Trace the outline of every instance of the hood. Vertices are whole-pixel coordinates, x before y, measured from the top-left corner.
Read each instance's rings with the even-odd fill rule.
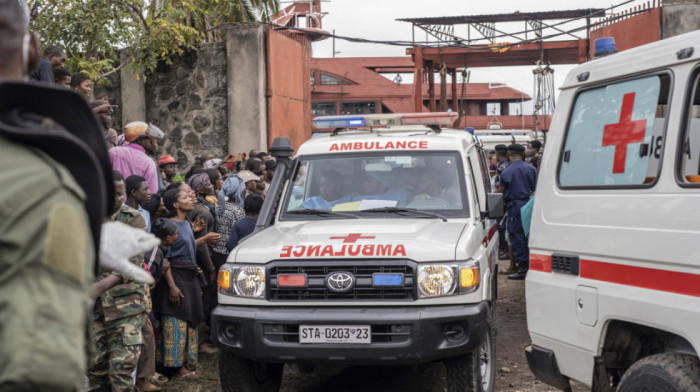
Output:
[[[437,219],[344,219],[342,220],[319,220],[299,222],[280,222],[250,237],[238,246],[234,255],[228,260],[243,263],[266,263],[273,260],[346,259],[370,259],[382,258],[409,259],[420,262],[425,261],[450,261],[455,260],[456,245],[467,223],[467,219],[452,219],[447,222]]]

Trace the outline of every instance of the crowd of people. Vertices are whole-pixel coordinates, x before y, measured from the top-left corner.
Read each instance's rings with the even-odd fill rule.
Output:
[[[155,125],[137,121],[127,124],[120,135],[104,134],[114,172],[115,204],[111,219],[121,221],[150,232],[161,240],[161,246],[132,261],[152,274],[156,282],[149,287],[134,285],[125,277],[114,279],[115,274],[105,271],[96,284],[93,294],[96,302],[93,318],[94,342],[98,351],[89,369],[90,384],[93,389],[129,391],[135,384],[140,391],[157,391],[167,378],[197,378],[198,355],[200,351],[211,353],[218,349],[212,344],[208,324],[210,313],[217,304],[217,278],[219,268],[225,263],[229,253],[243,238],[252,233],[267,190],[276,168],[276,161],[266,153],[259,150],[219,159],[208,154],[203,156],[184,174],[178,172],[178,161],[170,155],[158,156],[158,143],[165,135]],[[108,336],[130,330],[130,339],[110,340]],[[201,322],[206,325],[204,338],[199,336]]]
[[[217,304],[217,270],[225,263],[231,249],[254,230],[257,216],[276,168],[276,161],[266,153],[258,150],[218,159],[208,154],[203,156],[185,173],[178,173],[179,163],[172,155],[158,156],[158,143],[166,136],[157,126],[140,121],[130,122],[119,132],[112,128],[113,105],[106,99],[94,99],[90,77],[82,72],[70,72],[65,68],[66,54],[60,46],[52,45],[44,49],[33,70],[27,74],[29,82],[68,88],[77,92],[86,100],[100,124],[113,170],[114,204],[108,221],[118,221],[153,234],[162,241],[159,246],[144,254],[132,257],[130,261],[150,273],[156,282],[148,286],[124,274],[101,269],[93,285],[90,334],[94,348],[88,368],[89,391],[158,391],[169,378],[198,378],[198,352],[215,352],[208,325],[209,315]],[[205,336],[199,337],[201,323],[206,323]],[[37,13],[31,13],[30,19],[37,18]]]

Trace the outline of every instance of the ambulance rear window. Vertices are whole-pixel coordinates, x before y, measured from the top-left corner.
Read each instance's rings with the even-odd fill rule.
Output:
[[[566,139],[560,158],[558,178],[559,185],[564,188],[635,187],[648,187],[655,183],[660,171],[660,166],[670,84],[670,76],[663,74],[634,79],[607,85],[583,91],[576,96],[566,133]]]
[[[681,156],[679,160],[679,179],[684,184],[700,186],[700,70],[698,70],[694,79],[694,88],[688,108],[688,117],[683,138],[683,144],[679,152]]]

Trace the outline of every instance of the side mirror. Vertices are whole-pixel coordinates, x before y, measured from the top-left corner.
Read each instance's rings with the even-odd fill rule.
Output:
[[[505,214],[504,196],[500,193],[487,193],[487,217],[490,219],[501,219]]]

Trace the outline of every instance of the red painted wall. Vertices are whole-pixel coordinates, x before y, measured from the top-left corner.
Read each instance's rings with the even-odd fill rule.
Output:
[[[594,45],[594,40],[603,37],[614,37],[616,46],[618,52],[660,40],[661,24],[661,8],[652,8],[632,16],[624,16],[637,10],[629,10],[619,15],[612,16],[602,27],[591,31],[590,37],[591,41],[591,58],[593,57]]]
[[[295,150],[311,136],[310,76],[310,44],[305,36],[292,34],[268,29],[267,38],[267,88],[268,142],[270,146],[276,137],[288,137]]]

